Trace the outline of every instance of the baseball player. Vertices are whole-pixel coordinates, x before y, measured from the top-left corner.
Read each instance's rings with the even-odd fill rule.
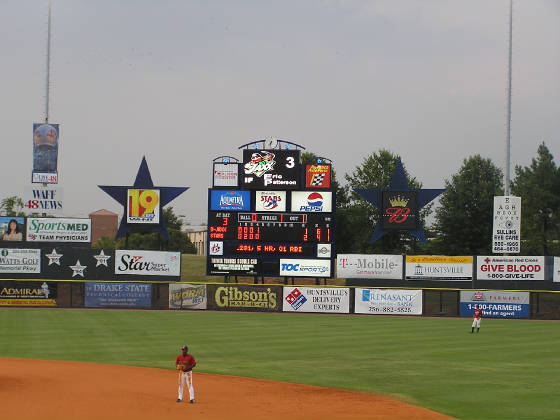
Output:
[[[181,402],[183,397],[183,393],[185,382],[186,382],[189,391],[190,403],[194,403],[194,391],[192,375],[192,369],[196,366],[196,362],[193,356],[188,353],[188,347],[189,346],[185,345],[181,347],[182,354],[177,357],[175,362],[176,368],[179,372],[179,380],[178,397],[177,402]]]
[[[479,332],[481,320],[483,313],[482,309],[480,309],[478,303],[475,307],[473,314],[473,320],[471,332],[472,334],[474,331],[475,325],[477,329],[477,333]]]

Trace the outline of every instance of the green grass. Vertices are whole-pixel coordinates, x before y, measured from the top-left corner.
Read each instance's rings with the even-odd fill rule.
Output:
[[[375,316],[338,316],[334,315],[151,311],[29,309],[0,309],[0,356],[113,363],[171,369],[181,344],[187,343],[198,362],[197,371],[262,378],[389,394],[416,404],[463,419],[560,419],[557,389],[560,367],[557,356],[560,331],[559,322],[484,319],[480,334],[470,334],[470,320],[445,318],[399,318]]]

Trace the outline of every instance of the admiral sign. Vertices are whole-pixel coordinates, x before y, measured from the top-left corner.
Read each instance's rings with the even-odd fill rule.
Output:
[[[238,211],[249,211],[251,207],[251,195],[250,191],[232,190],[211,190],[210,203],[210,209],[213,210]]]
[[[349,313],[350,293],[348,288],[318,288],[297,286],[299,287],[283,287],[283,312],[306,312],[329,313]]]
[[[417,215],[418,211],[417,198],[417,193],[408,191],[397,192],[393,191],[384,191],[382,194],[382,212],[381,214],[382,228],[386,230],[413,230],[417,229]]]
[[[492,243],[493,253],[520,253],[521,215],[521,197],[509,196],[496,196],[494,199],[494,211],[493,230]]]
[[[305,170],[305,180],[306,178],[305,186],[306,188],[315,189],[329,189],[331,185],[331,164],[307,164]]]
[[[319,192],[299,191],[291,191],[291,212],[332,212],[332,192],[323,191]]]
[[[299,277],[331,277],[331,260],[307,259],[280,259],[280,276]]]
[[[545,280],[544,275],[544,271],[545,263],[544,256],[479,256],[476,258],[477,268],[477,280]]]
[[[38,242],[42,241],[49,242],[91,242],[91,219],[42,218],[27,218],[27,229],[26,240],[32,242]]]
[[[214,163],[213,168],[213,187],[238,187],[239,183],[239,163]]]
[[[160,190],[156,189],[127,189],[127,205],[126,212],[127,216],[126,223],[133,224],[160,224]]]
[[[444,280],[471,280],[472,276],[473,256],[406,256],[406,266],[405,271],[406,279]]]
[[[18,249],[2,248],[0,251],[0,273],[40,273],[41,271],[40,257],[41,251],[40,249]]]
[[[479,305],[479,308],[483,310],[483,317],[496,318],[529,318],[529,292],[490,291],[460,291],[460,316],[472,317],[475,305]]]
[[[281,189],[285,190],[290,189],[299,189],[300,150],[267,150],[245,149],[243,152],[243,174],[241,182],[242,187],[248,189]]]
[[[355,293],[355,313],[370,314],[375,314],[412,315],[422,315],[422,290],[375,289],[366,289],[356,288]]]
[[[255,211],[277,211],[282,212],[286,211],[286,191],[256,191],[255,196]]]
[[[57,306],[57,283],[53,282],[42,282],[8,281],[4,281],[0,283],[0,306]]]
[[[338,278],[356,278],[379,279],[389,279],[402,280],[403,258],[401,255],[382,255],[360,254],[337,254],[337,270],[336,274]]]
[[[115,274],[119,275],[126,274],[161,276],[180,276],[180,252],[142,251],[144,250],[115,250]]]

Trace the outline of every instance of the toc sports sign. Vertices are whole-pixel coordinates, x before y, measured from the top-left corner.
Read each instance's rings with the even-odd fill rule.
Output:
[[[529,292],[490,291],[460,291],[460,316],[472,316],[476,304],[483,310],[483,317],[500,318],[529,318]]]
[[[422,290],[375,289],[367,289],[357,288],[355,291],[355,313],[370,314],[384,314],[407,315],[422,315]]]
[[[27,229],[26,240],[32,242],[91,242],[91,219],[87,219],[45,218],[27,218]]]
[[[154,251],[132,250],[115,250],[115,274],[119,275],[126,274],[162,276],[180,276],[180,260],[181,262],[180,252],[166,252]]]
[[[476,258],[477,268],[477,280],[544,280],[544,271],[545,263],[544,256],[490,256],[479,256]]]
[[[307,259],[280,259],[280,276],[301,277],[331,277],[331,260]]]
[[[296,287],[283,287],[283,311],[288,312],[307,312],[330,313],[349,313],[350,292],[348,288],[322,288],[304,287],[300,286]]]
[[[403,258],[401,255],[382,255],[360,254],[337,254],[337,267],[336,276],[339,278],[357,278],[380,279],[389,279],[402,280]]]

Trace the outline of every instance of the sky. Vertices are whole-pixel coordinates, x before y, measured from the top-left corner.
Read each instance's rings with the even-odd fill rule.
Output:
[[[132,185],[144,155],[155,186],[191,187],[168,205],[190,225],[206,223],[207,190],[211,185],[212,159],[225,155],[241,158],[240,145],[271,137],[298,143],[308,151],[331,159],[339,178],[354,171],[370,155],[384,148],[400,156],[406,169],[427,188],[441,188],[460,168],[465,158],[478,154],[505,168],[505,154],[509,0],[438,1],[434,0],[288,0],[190,1],[168,0],[52,0],[52,31],[49,108],[49,122],[60,124],[58,167],[65,216],[82,217],[104,208],[122,214],[122,206],[101,190],[97,185]],[[0,198],[24,195],[25,188],[31,186],[32,154],[32,123],[45,120],[47,28],[48,0],[0,0],[0,50],[3,57],[0,76],[0,113],[3,130]],[[514,0],[511,147],[511,171],[513,179],[515,165],[528,166],[536,155],[538,145],[544,141],[559,165],[560,159],[560,4],[559,0]]]

